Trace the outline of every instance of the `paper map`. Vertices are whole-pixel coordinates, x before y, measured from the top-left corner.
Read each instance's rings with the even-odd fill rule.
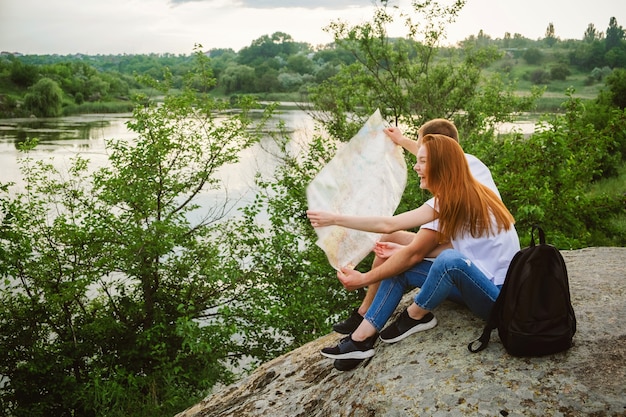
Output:
[[[353,138],[338,150],[333,159],[320,171],[307,188],[308,207],[312,210],[320,210],[349,215],[378,216],[389,216],[394,214],[406,186],[407,170],[402,148],[394,143],[382,130],[387,126],[378,109]],[[337,270],[345,266],[353,268],[371,252],[380,234],[359,231],[336,226],[315,228],[318,239],[316,244],[323,249],[331,265]]]

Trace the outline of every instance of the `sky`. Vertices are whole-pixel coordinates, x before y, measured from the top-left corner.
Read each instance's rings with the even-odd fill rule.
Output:
[[[202,45],[202,49],[229,48],[238,51],[260,37],[282,31],[298,42],[307,42],[314,46],[328,44],[333,37],[323,29],[332,22],[340,20],[353,25],[369,21],[373,16],[374,0],[108,0],[0,0],[0,52],[31,54],[139,54],[158,53],[191,54],[196,44]],[[605,32],[611,17],[616,17],[618,25],[626,27],[626,0],[467,0],[456,21],[447,27],[447,44],[453,44],[481,31],[493,38],[502,38],[506,32],[517,33],[531,39],[543,38],[550,23],[554,26],[556,37],[563,39],[581,39],[589,24],[593,24],[598,31]],[[411,0],[388,0],[390,4],[406,12],[412,11]],[[400,24],[390,34],[394,36],[405,36]],[[439,0],[442,5],[450,4],[452,0]]]

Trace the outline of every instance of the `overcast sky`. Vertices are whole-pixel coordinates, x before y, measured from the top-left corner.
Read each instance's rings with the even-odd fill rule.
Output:
[[[267,0],[0,0],[0,51],[34,54],[73,54],[163,53],[190,54],[196,44],[202,44],[204,50],[215,48],[231,48],[237,51],[264,35],[280,32],[288,33],[296,41],[317,45],[332,42],[331,36],[323,30],[328,24],[339,19],[355,24],[372,19],[373,0],[297,0],[289,1]],[[588,24],[593,23],[598,31],[605,32],[611,17],[616,17],[619,25],[626,28],[626,0],[468,0],[458,19],[447,31],[448,41],[454,43],[482,30],[493,38],[502,38],[505,32],[518,33],[532,39],[543,38],[549,23],[553,23],[556,36],[562,39],[581,39]],[[390,4],[398,5],[401,10],[411,11],[410,0],[390,0]],[[442,0],[441,4],[449,4],[451,0]]]

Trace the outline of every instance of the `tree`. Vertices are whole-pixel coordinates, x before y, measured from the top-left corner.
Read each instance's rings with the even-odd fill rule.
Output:
[[[238,54],[238,62],[243,65],[247,65],[256,66],[268,59],[274,58],[279,56],[285,59],[289,56],[293,55],[301,51],[306,52],[310,52],[310,46],[307,44],[295,42],[291,36],[282,32],[274,32],[271,36],[265,35],[253,41],[249,47],[245,47],[240,50]]]
[[[37,80],[39,73],[37,66],[22,63],[19,59],[11,59],[10,74],[10,78],[12,82],[19,86],[24,87],[28,87],[34,84]]]
[[[455,18],[466,2],[458,1],[449,6],[441,6],[436,2],[414,3],[414,15],[400,14],[407,31],[406,38],[390,38],[387,28],[395,21],[394,11],[384,7],[377,8],[372,21],[352,27],[339,21],[330,25],[328,29],[333,32],[336,47],[348,50],[354,56],[354,62],[340,67],[339,72],[311,90],[312,113],[334,137],[341,141],[350,139],[367,118],[378,108],[389,123],[404,126],[408,135],[414,134],[425,121],[435,118],[453,119],[468,147],[472,135],[492,136],[495,124],[509,119],[513,112],[530,108],[537,93],[525,98],[516,95],[514,83],[505,81],[498,74],[486,78],[482,71],[502,55],[495,47],[463,49],[457,56],[453,50],[450,56],[440,56],[439,42],[445,37],[445,29]],[[409,182],[398,211],[412,209],[424,202],[424,195],[411,185],[418,178],[409,174]]]
[[[552,47],[557,41],[558,40],[555,35],[555,31],[554,26],[552,22],[550,22],[546,30],[544,41],[548,46],[548,47]]]
[[[306,56],[302,54],[296,54],[288,57],[287,62],[287,68],[291,71],[295,73],[303,75],[306,74],[313,74],[314,70],[314,65],[312,61]]]
[[[594,68],[602,68],[605,64],[604,56],[605,54],[605,48],[603,42],[596,40],[592,42],[582,42],[577,45],[574,50],[570,52],[569,57],[571,64],[583,69],[590,71]]]
[[[606,31],[605,46],[606,51],[610,51],[612,49],[616,47],[620,47],[625,33],[623,27],[619,26],[615,17],[611,17],[610,20],[609,25]]]
[[[142,98],[127,126],[138,135],[134,141],[121,140],[108,142],[109,165],[91,172],[86,159],[76,158],[67,173],[60,173],[49,163],[34,164],[24,157],[24,175],[28,185],[25,192],[9,195],[5,186],[1,195],[0,270],[5,283],[0,296],[0,374],[5,378],[0,393],[0,405],[5,416],[83,416],[172,415],[196,401],[217,381],[232,382],[231,365],[247,354],[261,361],[275,354],[274,341],[265,328],[240,327],[222,319],[230,304],[249,302],[247,290],[263,284],[241,269],[244,258],[234,258],[223,244],[220,222],[229,206],[217,204],[199,215],[197,202],[202,193],[222,187],[215,173],[220,167],[237,161],[241,152],[259,139],[248,114],[253,102],[241,100],[238,113],[224,113],[229,104],[212,99],[206,92],[214,83],[205,55],[195,54],[197,70],[186,78],[186,87],[180,94],[169,94],[170,78],[167,74],[161,83],[151,79],[151,86],[162,89],[165,98],[161,104]],[[235,334],[245,335],[264,347],[255,349]],[[196,90],[200,77],[205,81],[205,90]],[[257,300],[264,308],[267,300]]]
[[[569,68],[568,65],[561,63],[557,63],[559,64],[555,64],[550,67],[550,79],[555,80],[565,80],[571,73]]]
[[[607,233],[602,239],[615,243],[623,241],[626,237],[618,228],[611,229],[604,220],[624,212],[623,199],[621,195],[593,197],[588,194],[589,183],[623,163],[622,155],[615,153],[617,136],[623,137],[625,119],[623,113],[615,113],[603,121],[602,126],[597,127],[592,123],[587,109],[588,105],[573,97],[573,90],[567,90],[568,99],[563,105],[565,112],[543,116],[535,133],[529,137],[524,138],[518,133],[496,139],[486,137],[480,150],[469,152],[477,155],[490,167],[503,199],[516,220],[516,229],[528,231],[533,224],[540,223],[553,232],[553,240],[556,246],[562,248],[576,248],[588,246],[594,238],[600,240],[601,233]]]
[[[621,68],[613,70],[611,74],[606,78],[606,85],[608,88],[608,92],[604,92],[609,98],[610,103],[614,106],[621,109],[626,109],[626,69]]]
[[[511,33],[509,32],[505,32],[503,40],[503,47],[506,49],[510,48],[511,44]]]
[[[605,60],[607,65],[612,68],[617,69],[621,69],[626,68],[626,43],[623,48],[618,48],[620,47],[613,48],[605,54]]]
[[[432,2],[414,5],[417,17],[401,13],[408,34],[406,38],[389,38],[387,29],[395,20],[393,11],[381,6],[377,9],[371,22],[351,27],[341,21],[331,24],[328,29],[333,32],[336,47],[345,49],[353,55],[355,62],[340,67],[339,72],[311,91],[310,98],[315,109],[322,112],[319,117],[336,137],[345,140],[351,138],[360,124],[379,107],[385,118],[393,123],[402,123],[414,131],[427,119],[438,117],[453,117],[458,126],[469,131],[483,125],[488,120],[499,120],[506,118],[512,108],[525,105],[526,101],[517,99],[512,93],[513,89],[511,85],[506,86],[496,79],[486,82],[482,77],[482,70],[502,55],[494,48],[468,48],[461,54],[440,58],[438,44],[445,35],[445,27],[454,19],[465,3],[457,0],[453,5],[444,7]],[[486,101],[498,101],[488,106]]]
[[[598,32],[593,23],[590,23],[585,31],[584,35],[583,36],[583,41],[589,43],[602,39],[603,35],[603,33],[602,32]]]
[[[248,93],[254,91],[255,81],[255,75],[254,68],[244,65],[230,65],[223,70],[217,85],[224,90],[225,94],[229,94],[237,92]]]
[[[63,92],[56,82],[48,78],[42,78],[33,86],[29,90],[24,99],[24,105],[33,115],[44,117],[56,117],[62,115]]]

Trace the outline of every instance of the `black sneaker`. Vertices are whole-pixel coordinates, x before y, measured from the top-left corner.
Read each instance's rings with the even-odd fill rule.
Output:
[[[332,326],[334,331],[343,334],[351,334],[359,326],[363,319],[363,317],[358,313],[358,309],[355,309],[352,313],[350,317],[343,321],[335,324]]]
[[[430,312],[425,315],[422,319],[418,320],[412,319],[408,314],[407,310],[404,310],[397,319],[380,333],[380,340],[386,343],[395,343],[415,333],[431,329],[437,325],[437,321],[434,315]]]
[[[351,336],[348,336],[342,339],[337,346],[325,348],[321,350],[321,355],[334,359],[365,359],[374,356],[375,352],[373,347],[378,335],[376,335],[366,339],[366,340],[360,342],[352,340]]]

